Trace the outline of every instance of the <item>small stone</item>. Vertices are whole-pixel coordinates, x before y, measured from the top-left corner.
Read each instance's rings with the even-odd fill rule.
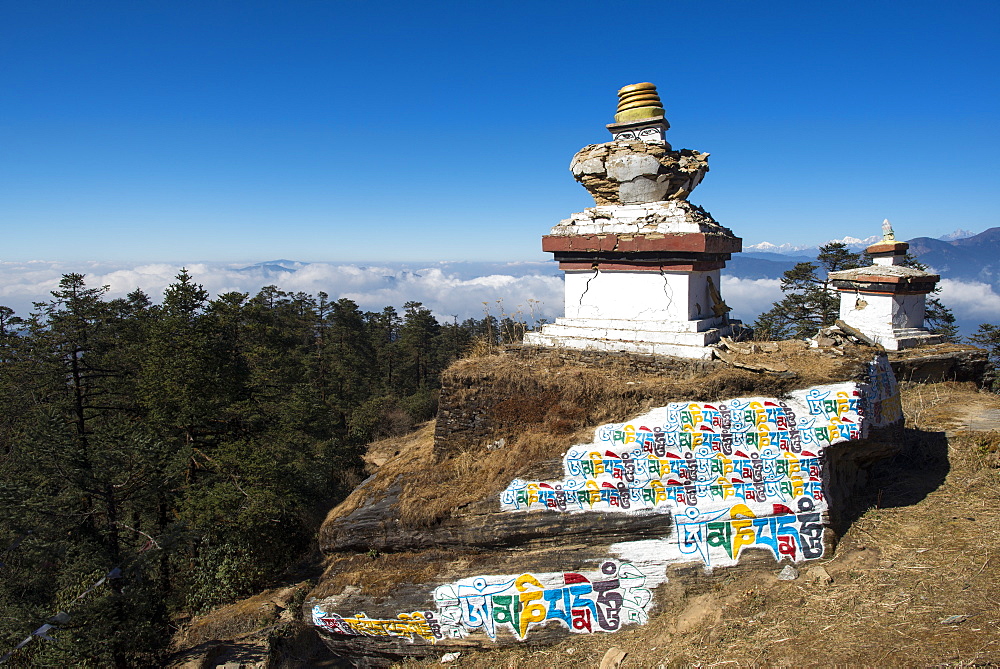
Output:
[[[600,669],[617,669],[621,664],[627,655],[627,653],[616,646],[612,646],[604,655],[600,664]]]
[[[794,566],[789,564],[785,566],[777,576],[778,580],[788,581],[789,580],[794,580],[798,578],[799,574],[798,570]]]
[[[811,568],[807,571],[807,578],[809,582],[824,585],[830,585],[833,581],[832,577],[823,566],[818,565]]]

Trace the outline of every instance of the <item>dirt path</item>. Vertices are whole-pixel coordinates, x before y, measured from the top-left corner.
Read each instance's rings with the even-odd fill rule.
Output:
[[[984,431],[1000,431],[1000,408],[990,408],[981,404],[964,407],[961,416],[957,418],[961,430]]]

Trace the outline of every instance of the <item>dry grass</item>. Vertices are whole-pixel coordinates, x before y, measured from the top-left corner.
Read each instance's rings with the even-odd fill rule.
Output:
[[[399,437],[394,437],[371,444],[364,459],[368,467],[377,471],[373,478],[355,489],[347,498],[328,513],[324,523],[329,523],[339,518],[345,517],[362,506],[368,501],[385,492],[403,473],[422,467],[432,460],[434,433],[434,423],[431,421],[420,426],[412,433]],[[379,462],[386,466],[378,467]]]
[[[760,351],[745,353],[729,352],[736,361],[752,365],[760,365],[790,372],[799,378],[800,387],[856,378],[865,371],[864,364],[870,362],[874,354],[872,348],[848,343],[842,346],[828,349],[810,348],[807,343],[801,340],[781,340],[783,341],[753,342]],[[750,342],[736,345],[746,348],[752,347]]]
[[[951,430],[961,425],[963,419],[970,413],[979,412],[995,403],[996,395],[981,390],[971,383],[945,382],[932,384],[915,384],[909,383],[901,385],[904,415],[908,427],[925,430],[938,431]]]
[[[539,411],[526,405],[551,403],[555,398],[560,404],[587,409],[587,420],[620,420],[622,415],[655,405],[649,403],[690,400],[710,400],[733,393],[762,392],[779,395],[799,385],[796,381],[735,369],[719,364],[710,372],[699,371],[681,364],[675,372],[650,373],[625,358],[612,358],[601,366],[574,363],[552,355],[539,354],[528,357],[505,353],[458,360],[445,374],[445,382],[459,386],[465,384],[477,386],[483,382],[501,387],[531,415]],[[541,402],[537,397],[538,391],[542,391]],[[810,385],[811,381],[803,381],[801,385]]]
[[[541,461],[556,459],[572,444],[572,439],[537,428],[529,428],[503,447],[485,451],[475,450],[448,454],[420,468],[408,471],[399,501],[400,521],[407,527],[429,527],[470,504],[495,497],[515,478],[522,476]]]
[[[925,666],[930,665],[979,666],[1000,664],[1000,470],[1000,432],[957,431],[949,434],[947,475],[941,484],[914,503],[887,508],[872,508],[851,526],[831,559],[807,563],[797,581],[777,581],[775,568],[764,572],[739,569],[717,572],[714,578],[695,583],[675,577],[658,593],[656,613],[648,625],[611,635],[575,635],[554,646],[539,649],[526,646],[463,654],[454,667],[596,667],[611,645],[629,652],[621,667],[694,666]],[[925,430],[947,430],[957,425],[955,406],[993,410],[1000,408],[1000,398],[960,384],[939,384],[903,389],[908,418]],[[927,461],[913,457],[896,463],[892,486],[920,479]],[[809,576],[821,564],[834,581],[825,584]],[[432,666],[432,662],[410,661],[402,666]]]
[[[753,372],[720,364],[706,372],[682,364],[671,373],[652,373],[641,369],[627,358],[616,358],[600,366],[569,362],[557,356],[542,354],[524,357],[510,353],[481,353],[456,362],[445,374],[445,383],[456,402],[479,398],[483,388],[489,388],[488,417],[498,427],[492,441],[504,440],[503,447],[490,449],[485,443],[471,443],[456,451],[434,450],[432,422],[411,434],[374,443],[369,447],[366,462],[377,471],[375,478],[354,492],[328,515],[327,522],[344,517],[377,495],[383,495],[394,486],[401,486],[398,504],[400,522],[407,528],[431,527],[464,507],[499,494],[513,479],[537,472],[539,466],[560,457],[571,445],[589,440],[597,425],[634,416],[672,401],[712,401],[720,398],[757,395],[784,396],[788,391],[836,379],[852,379],[870,356],[870,349],[848,346],[846,356],[831,356],[807,348],[800,342],[775,342],[778,351],[737,355],[739,360],[785,367],[797,375],[793,378]],[[558,466],[550,473],[535,476],[557,476]]]
[[[193,647],[208,641],[231,640],[256,633],[265,627],[283,620],[291,620],[298,615],[298,604],[312,586],[308,581],[291,586],[269,590],[249,598],[216,609],[207,614],[193,618],[172,640],[172,647],[176,649]]]

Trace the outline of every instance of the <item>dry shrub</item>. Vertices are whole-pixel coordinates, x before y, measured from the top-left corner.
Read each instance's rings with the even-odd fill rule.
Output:
[[[484,357],[495,353],[497,348],[495,344],[485,337],[479,337],[474,339],[465,351],[464,356],[472,359]]]
[[[974,438],[975,449],[978,454],[987,457],[1000,453],[1000,432],[994,431],[977,434]]]
[[[515,479],[540,461],[559,458],[572,443],[566,436],[535,428],[524,431],[514,441],[508,441],[505,446],[488,450],[468,450],[450,454],[425,462],[425,466],[412,468],[405,479],[399,501],[400,522],[409,527],[429,527],[450,516],[454,511],[470,504],[495,497]]]
[[[1000,432],[996,431],[985,432],[963,431],[951,439],[952,461],[958,461],[970,472],[1000,469]]]
[[[204,615],[192,619],[185,629],[174,637],[173,644],[175,648],[186,648],[198,645],[207,641],[236,639],[259,631],[264,627],[278,622],[279,618],[290,619],[296,615],[298,606],[311,584],[306,581],[293,586],[268,590],[255,596],[220,607]]]

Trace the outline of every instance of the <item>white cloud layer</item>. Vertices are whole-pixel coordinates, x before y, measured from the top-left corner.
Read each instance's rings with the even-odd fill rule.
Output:
[[[938,297],[946,306],[950,308],[960,321],[973,321],[977,323],[1000,323],[1000,297],[990,284],[974,281],[965,281],[943,278],[940,283],[941,292]]]
[[[536,318],[554,319],[562,310],[563,286],[561,277],[540,273],[540,264],[530,263],[501,266],[510,273],[496,272],[496,264],[484,264],[483,269],[495,272],[470,277],[470,267],[399,265],[371,266],[340,264],[283,262],[281,266],[264,264],[247,267],[209,263],[189,263],[184,265],[193,278],[214,296],[231,291],[255,293],[266,285],[276,285],[280,290],[313,294],[324,291],[334,299],[345,297],[354,301],[364,310],[380,310],[386,306],[402,307],[408,301],[420,301],[440,319],[481,317],[488,306],[493,315],[510,314],[520,310],[528,317],[534,308]],[[162,263],[117,267],[104,263],[90,263],[69,267],[64,264],[39,262],[23,263],[0,262],[0,302],[24,316],[32,310],[32,302],[47,300],[57,287],[62,274],[68,272],[85,273],[88,286],[109,286],[108,297],[117,299],[140,287],[156,302],[175,278],[182,265]]]
[[[420,301],[440,319],[481,317],[488,306],[492,315],[521,311],[528,321],[531,315],[551,321],[563,313],[563,281],[553,263],[427,263],[390,263],[377,265],[281,262],[281,265],[264,263],[247,267],[220,263],[189,263],[185,265],[191,275],[214,296],[231,290],[254,294],[266,285],[276,285],[280,290],[313,294],[323,291],[335,299],[346,296],[365,310],[380,310],[387,305],[401,308],[406,301]],[[28,315],[34,301],[48,300],[64,272],[86,273],[88,286],[109,285],[109,298],[121,297],[139,287],[157,301],[181,268],[181,264],[155,263],[124,266],[95,262],[74,264],[36,261],[19,263],[0,261],[0,304],[14,308],[19,315]],[[1000,323],[1000,295],[987,283],[942,279],[941,300],[952,309],[967,335],[981,322]],[[746,279],[723,275],[721,291],[734,316],[749,324],[781,297],[779,279]]]
[[[779,279],[746,279],[723,274],[721,278],[721,293],[726,303],[733,309],[731,316],[742,321],[750,326],[759,314],[771,308],[772,304],[782,297]]]

